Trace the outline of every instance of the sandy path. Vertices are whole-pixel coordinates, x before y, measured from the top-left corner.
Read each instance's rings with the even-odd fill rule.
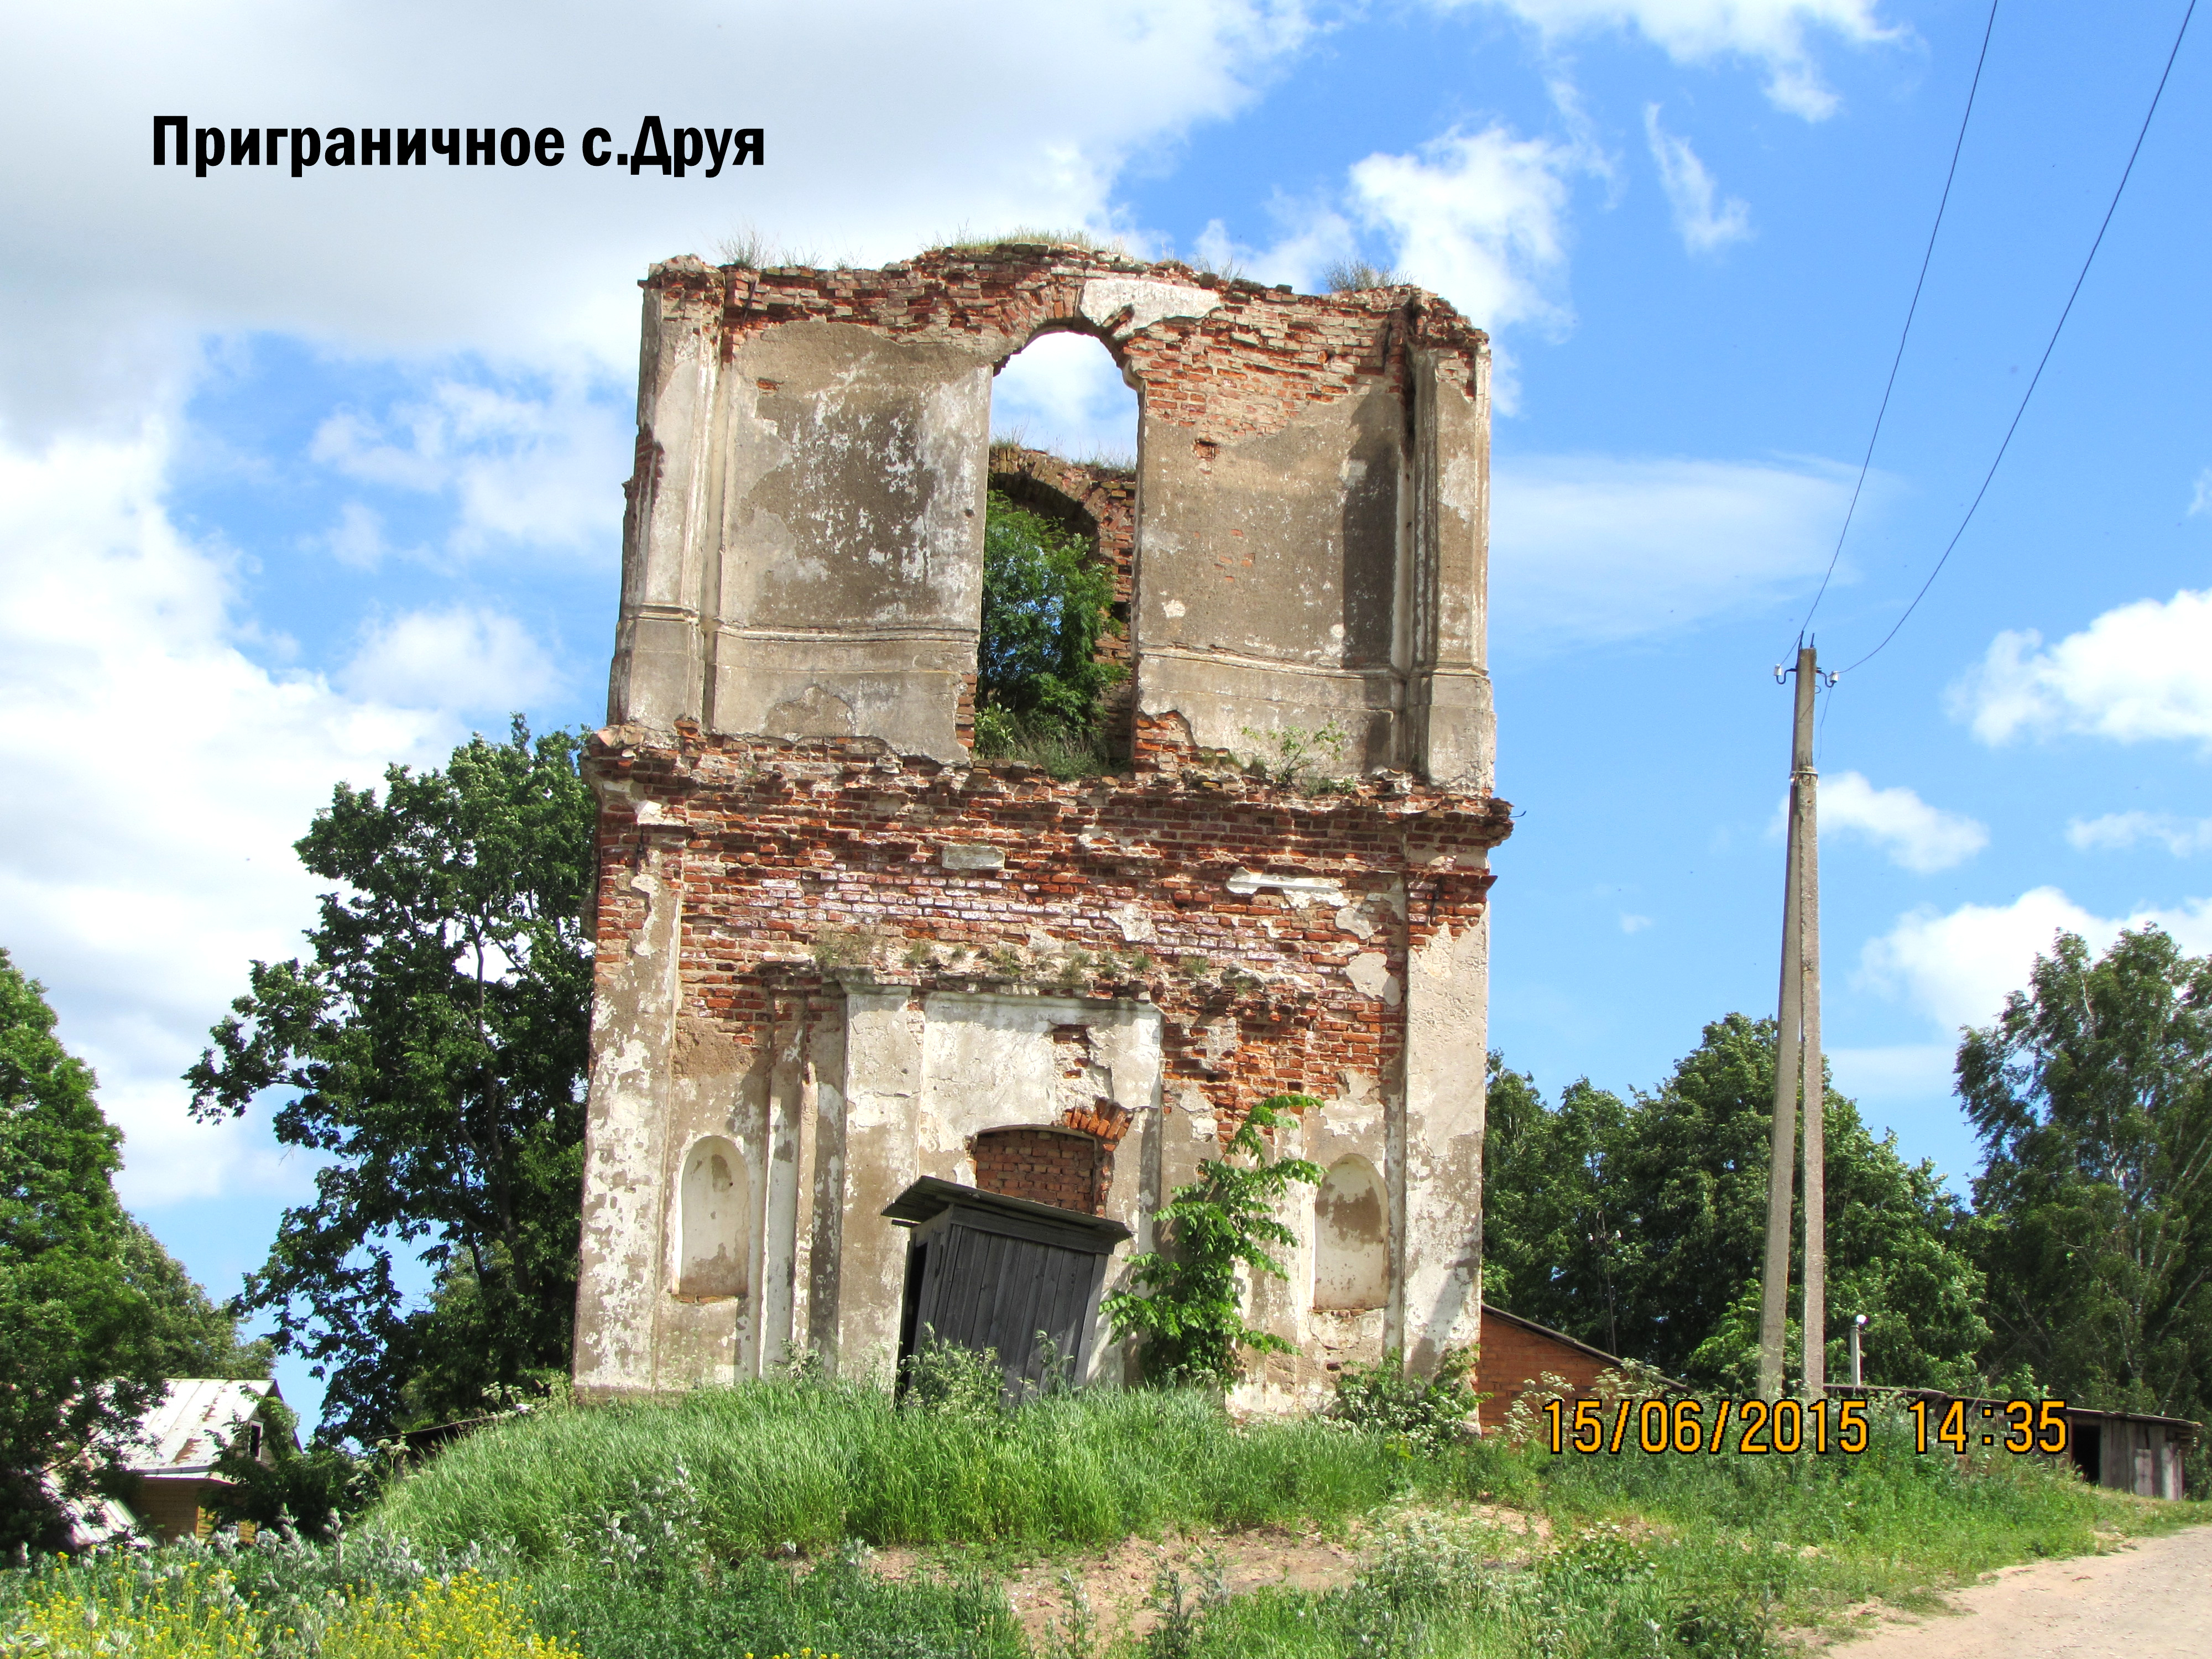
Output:
[[[2203,1525],[2122,1546],[2112,1554],[2049,1561],[2002,1570],[1951,1598],[1962,1616],[1938,1615],[1903,1626],[1887,1626],[1867,1639],[1846,1641],[1827,1650],[1831,1659],[2204,1659],[2212,1655],[2212,1526]]]

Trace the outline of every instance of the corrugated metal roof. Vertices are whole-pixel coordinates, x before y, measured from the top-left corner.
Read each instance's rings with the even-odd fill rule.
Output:
[[[210,1379],[174,1379],[162,1399],[140,1422],[141,1439],[124,1461],[131,1472],[146,1476],[203,1474],[210,1469],[236,1431],[253,1419],[267,1399],[282,1399],[275,1382]]]

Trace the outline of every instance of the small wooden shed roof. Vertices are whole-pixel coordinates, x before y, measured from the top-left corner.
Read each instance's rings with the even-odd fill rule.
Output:
[[[953,1206],[1064,1231],[1065,1236],[1053,1237],[1052,1243],[1105,1255],[1133,1236],[1129,1228],[1117,1221],[1032,1200],[989,1192],[933,1177],[922,1177],[911,1184],[880,1214],[896,1224],[910,1227],[927,1223]]]

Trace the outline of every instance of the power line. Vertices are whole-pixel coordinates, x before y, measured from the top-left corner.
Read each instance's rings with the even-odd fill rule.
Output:
[[[2116,190],[2059,318],[1996,453],[1967,511],[1925,581],[1894,624],[1874,648],[1842,672],[1852,672],[1878,654],[1896,635],[1925,596],[1971,523],[2005,454],[2083,285],[2121,199],[2164,91],[2197,2],[2191,0]]]
[[[2000,1],[1991,0],[1988,20],[1942,195],[1878,411],[1831,562],[1800,626],[1800,639],[1811,623],[1839,560],[1871,463],[1910,335],[1953,185],[1978,92]]]

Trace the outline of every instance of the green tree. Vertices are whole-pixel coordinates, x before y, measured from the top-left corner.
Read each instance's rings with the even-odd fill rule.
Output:
[[[1775,1022],[1733,1014],[1711,1024],[1662,1088],[1628,1104],[1580,1082],[1547,1111],[1525,1077],[1509,1085],[1509,1132],[1501,1146],[1486,1146],[1486,1273],[1493,1254],[1505,1264],[1506,1307],[1613,1352],[1712,1383],[1746,1388],[1755,1376],[1757,1279],[1763,1255],[1775,1045]],[[1974,1380],[1973,1357],[1988,1334],[1977,1310],[1983,1285],[1968,1249],[1970,1219],[1929,1164],[1905,1164],[1890,1137],[1875,1138],[1845,1096],[1826,1091],[1830,1376],[1847,1364],[1847,1320],[1869,1314],[1865,1354],[1869,1380],[1901,1386],[1961,1386]],[[1794,1204],[1792,1285],[1802,1284],[1802,1186]]]
[[[165,1357],[148,1297],[132,1285],[125,1258],[130,1224],[111,1185],[122,1138],[96,1104],[94,1074],[54,1037],[56,1019],[39,983],[25,976],[0,949],[0,1547],[54,1543],[59,1520],[44,1471],[62,1492],[82,1493],[111,1469],[118,1437],[161,1393]]]
[[[344,1518],[362,1508],[372,1495],[374,1465],[331,1444],[318,1443],[303,1449],[298,1444],[296,1416],[280,1401],[271,1400],[263,1406],[267,1462],[254,1456],[252,1438],[245,1431],[233,1436],[215,1462],[215,1474],[229,1485],[216,1492],[210,1505],[218,1524],[249,1522],[259,1526],[289,1524],[306,1537],[326,1541],[336,1535]]]
[[[1619,1352],[1623,1233],[1607,1163],[1620,1145],[1627,1109],[1618,1097],[1581,1079],[1564,1090],[1557,1109],[1547,1109],[1531,1077],[1507,1070],[1495,1053],[1491,1057],[1485,1157],[1484,1291],[1486,1299],[1557,1329],[1586,1326],[1595,1333],[1583,1339]]]
[[[1987,1157],[1975,1190],[1995,1334],[1988,1357],[1997,1370],[2026,1364],[2052,1391],[2090,1405],[2199,1418],[2212,1399],[2212,958],[2188,958],[2163,931],[2127,932],[2095,962],[2080,937],[2062,933],[1991,1027],[1967,1031],[1956,1057],[1959,1089]]]
[[[1273,1213],[1291,1182],[1319,1184],[1323,1171],[1306,1159],[1271,1158],[1263,1134],[1273,1127],[1281,1111],[1319,1107],[1310,1096],[1276,1096],[1253,1106],[1226,1147],[1227,1158],[1201,1162],[1195,1182],[1179,1188],[1157,1218],[1168,1227],[1169,1251],[1140,1253],[1129,1260],[1130,1282],[1139,1289],[1113,1292],[1102,1304],[1117,1340],[1139,1339],[1139,1358],[1146,1381],[1167,1384],[1196,1382],[1226,1389],[1243,1373],[1240,1349],[1286,1352],[1291,1346],[1278,1336],[1245,1325],[1238,1270],[1283,1278],[1285,1271],[1267,1248],[1294,1245],[1297,1237]]]
[[[978,750],[1001,753],[1024,738],[1082,745],[1093,743],[1101,694],[1126,676],[1121,665],[1096,660],[1098,640],[1111,627],[1112,574],[1095,562],[1082,537],[995,489],[987,498],[984,576],[976,691]]]
[[[476,1409],[488,1393],[525,1386],[568,1364],[580,1233],[582,1097],[591,967],[583,909],[592,883],[592,801],[576,769],[577,739],[564,732],[532,739],[520,716],[504,744],[472,738],[441,771],[388,770],[383,796],[341,786],[295,848],[308,870],[343,886],[324,896],[307,960],[252,963],[249,991],[213,1030],[214,1045],[187,1074],[203,1120],[240,1115],[265,1090],[287,1091],[273,1118],[277,1139],[320,1156],[314,1201],[286,1211],[267,1262],[248,1278],[242,1307],[274,1314],[279,1349],[303,1352],[329,1381],[325,1425],[367,1443],[403,1425]],[[410,1307],[393,1274],[393,1250],[404,1247],[431,1268],[438,1285],[428,1305]]]

